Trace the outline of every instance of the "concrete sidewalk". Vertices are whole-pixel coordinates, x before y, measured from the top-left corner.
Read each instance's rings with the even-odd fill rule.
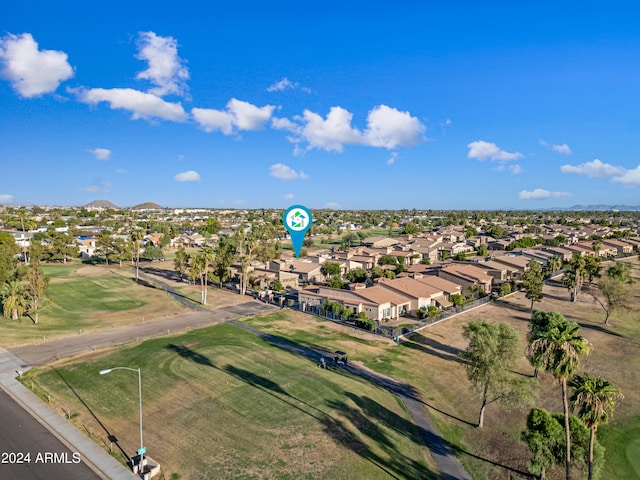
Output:
[[[28,365],[10,352],[0,348],[0,388],[4,391],[45,428],[72,451],[80,454],[83,462],[88,466],[101,478],[108,480],[131,480],[139,478],[99,447],[88,437],[53,409],[15,379],[19,371],[24,373],[29,369]]]

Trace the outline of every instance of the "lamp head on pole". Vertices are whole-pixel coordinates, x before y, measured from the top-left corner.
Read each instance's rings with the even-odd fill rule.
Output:
[[[107,374],[112,372],[113,369],[103,369],[105,370],[100,370],[99,373],[101,375]]]

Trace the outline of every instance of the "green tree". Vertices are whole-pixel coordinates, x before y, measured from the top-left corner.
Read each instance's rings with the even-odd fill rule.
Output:
[[[543,409],[533,408],[527,417],[526,428],[521,437],[532,452],[533,456],[527,466],[530,473],[540,475],[541,480],[546,480],[546,470],[556,464],[563,451],[562,438],[564,430],[562,426],[550,413]]]
[[[585,274],[590,286],[592,283],[593,279],[600,277],[600,273],[602,266],[602,258],[591,255],[587,255],[584,259],[585,263],[584,267],[585,269]]]
[[[531,300],[530,310],[533,311],[534,302],[538,302],[542,300],[543,296],[543,288],[544,284],[543,279],[543,274],[541,266],[536,260],[532,259],[528,262],[528,270],[524,273],[523,278],[522,286],[524,289],[526,298]]]
[[[61,261],[64,265],[71,258],[78,256],[78,247],[74,240],[73,236],[67,233],[54,231],[49,234],[50,240],[51,242],[49,260],[58,262]]]
[[[495,402],[500,402],[507,406],[522,403],[531,397],[531,390],[528,386],[528,382],[516,380],[511,368],[521,354],[520,342],[516,331],[507,324],[491,324],[483,320],[477,320],[464,326],[463,335],[469,342],[468,346],[459,356],[465,363],[467,376],[481,396],[481,404],[478,423],[478,427],[483,428],[485,410],[487,406]]]
[[[335,288],[340,289],[344,287],[344,282],[339,276],[335,275],[334,275],[327,279],[327,285],[332,288]]]
[[[552,374],[561,385],[565,422],[566,450],[566,458],[565,463],[567,480],[570,480],[571,445],[569,421],[569,405],[567,393],[567,381],[577,372],[580,357],[589,353],[592,345],[584,338],[578,335],[580,327],[577,323],[565,321],[553,322],[550,327],[536,332],[532,337],[527,349],[527,356],[538,360],[543,368]]]
[[[463,305],[464,301],[464,297],[460,294],[452,294],[450,298],[454,306],[459,307]]]
[[[189,256],[186,252],[183,246],[180,246],[176,252],[174,260],[174,266],[175,270],[179,273],[181,280],[187,270],[189,263]]]
[[[139,279],[139,274],[140,254],[141,248],[140,243],[143,237],[143,231],[134,226],[129,232],[129,239],[132,245],[131,251],[132,255],[132,259],[134,263],[135,269],[135,277],[136,283]]]
[[[415,234],[419,232],[420,230],[419,225],[414,222],[415,221],[410,221],[404,224],[401,232],[405,234]]]
[[[96,237],[96,255],[104,257],[106,265],[110,264],[109,263],[109,257],[112,255],[114,247],[114,239],[108,230],[104,230]]]
[[[158,247],[156,247],[149,242],[146,245],[141,255],[142,258],[149,260],[156,260],[162,258],[163,256],[162,250]]]
[[[551,274],[559,270],[562,266],[562,260],[558,255],[554,255],[550,257],[549,258],[545,269],[548,274]]]
[[[585,257],[579,254],[575,254],[567,266],[567,270],[562,277],[562,284],[569,290],[572,303],[573,302],[577,302],[578,296],[581,290],[584,280],[584,276],[586,272],[585,267]]]
[[[213,273],[221,284],[230,278],[230,266],[232,265],[236,255],[236,245],[231,237],[221,237],[218,241],[215,251],[213,266]]]
[[[15,320],[24,315],[28,308],[28,294],[23,283],[18,280],[10,280],[4,284],[0,292],[0,296],[2,299],[4,318],[11,318]]]
[[[386,265],[397,266],[398,264],[396,257],[391,255],[386,254],[381,256],[378,262],[379,265]]]
[[[361,283],[366,282],[369,276],[367,271],[360,267],[358,267],[349,271],[346,275],[346,277],[350,282]]]
[[[326,276],[336,276],[340,275],[340,264],[333,262],[327,262],[329,261],[322,263],[321,272]]]
[[[590,433],[589,438],[588,461],[588,476],[589,480],[593,480],[594,448],[595,435],[599,425],[606,424],[613,415],[617,404],[624,398],[618,389],[604,378],[600,377],[593,377],[585,373],[583,376],[576,376],[572,378],[568,385],[574,389],[570,400],[572,409],[577,411],[578,416],[583,420]]]
[[[597,285],[601,298],[599,296],[592,294],[595,301],[602,307],[605,312],[605,316],[604,325],[608,324],[609,318],[614,311],[624,310],[628,310],[632,308],[632,304],[631,300],[633,296],[631,285],[609,276],[605,276],[599,280]]]
[[[566,320],[564,316],[558,312],[553,311],[549,312],[538,310],[534,310],[529,321],[529,330],[527,336],[527,344],[529,345],[541,335],[553,326]],[[534,378],[538,378],[538,371],[542,366],[542,351],[534,351],[527,347],[527,357],[534,368]]]
[[[633,269],[633,265],[630,263],[618,261],[613,265],[608,268],[606,273],[608,277],[613,278],[622,282],[631,284],[636,282],[631,278],[631,273]]]
[[[204,224],[199,229],[199,233],[203,234],[207,233],[210,235],[214,235],[218,233],[222,226],[220,222],[217,218],[208,218]]]
[[[28,302],[28,308],[29,312],[34,314],[33,320],[34,324],[38,324],[39,320],[39,310],[45,306],[47,299],[45,294],[49,284],[49,277],[45,277],[42,268],[37,248],[32,250],[32,254],[27,269],[27,290],[26,294]]]
[[[18,263],[18,256],[20,249],[16,243],[14,237],[8,233],[0,232],[0,287],[2,287],[5,283],[13,278],[13,273]]]

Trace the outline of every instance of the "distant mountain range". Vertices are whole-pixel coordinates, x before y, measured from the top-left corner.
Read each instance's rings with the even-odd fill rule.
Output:
[[[114,209],[119,209],[119,207],[115,205],[111,202],[107,200],[96,200],[84,206],[86,208]],[[130,208],[136,210],[162,210],[162,206],[156,203],[152,202],[145,202],[132,207]]]
[[[621,211],[640,211],[640,205],[636,206],[620,205],[590,204],[592,205],[576,205],[569,207],[560,209],[560,210],[571,211],[610,211],[614,210]]]
[[[91,208],[112,209],[118,209],[118,207],[111,202],[107,200],[96,200],[92,202],[91,202],[86,205],[85,204],[85,208]]]
[[[162,210],[162,206],[156,203],[152,202],[146,202],[144,203],[131,207],[134,210]]]

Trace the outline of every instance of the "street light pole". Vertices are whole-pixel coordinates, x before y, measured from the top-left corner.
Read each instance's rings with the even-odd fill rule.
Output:
[[[141,375],[141,369],[139,368],[136,369],[128,367],[115,367],[107,369],[100,370],[99,374],[102,375],[110,373],[115,370],[126,370],[133,371],[138,373],[139,400],[139,417],[140,439],[140,448],[138,451],[140,458],[140,468],[142,469],[143,466],[144,454],[146,450],[143,445],[142,413],[142,398]]]

